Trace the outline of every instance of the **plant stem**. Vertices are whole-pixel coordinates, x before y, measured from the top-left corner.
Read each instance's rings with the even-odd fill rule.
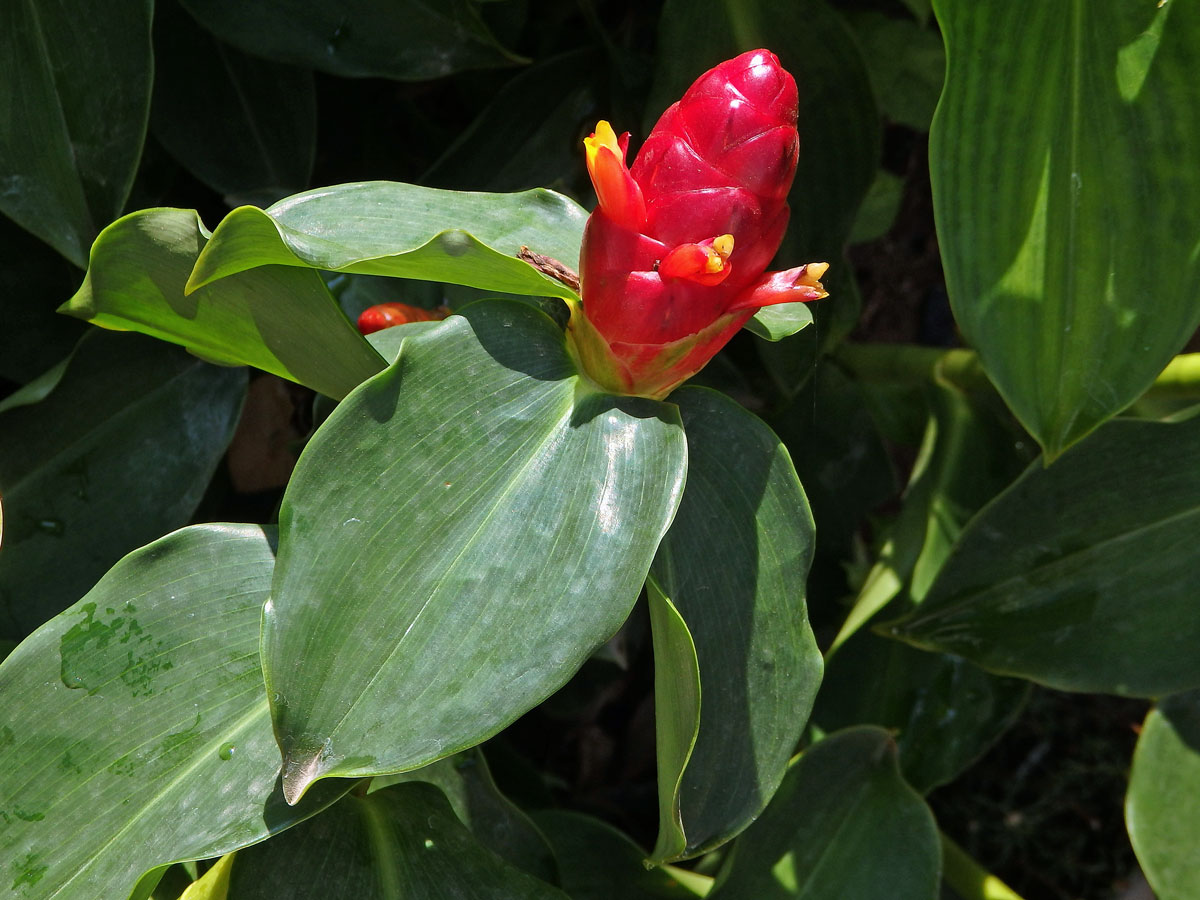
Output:
[[[940,379],[965,390],[976,390],[989,387],[990,383],[975,351],[963,349],[944,349],[902,344],[873,344],[843,343],[833,352],[834,359],[854,375],[863,381],[914,384]],[[1200,352],[1175,356],[1147,391],[1147,395],[1164,396],[1200,396]]]
[[[939,832],[942,847],[943,865],[943,881],[963,900],[1022,900],[1022,898],[998,878],[981,867],[965,850],[943,833]]]
[[[699,897],[705,897],[712,889],[714,882],[714,878],[669,864],[662,866],[662,869],[669,873],[679,884]]]

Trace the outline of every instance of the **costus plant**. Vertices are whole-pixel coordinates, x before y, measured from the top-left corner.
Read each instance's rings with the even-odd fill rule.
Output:
[[[789,216],[787,197],[798,159],[797,92],[793,78],[770,52],[756,49],[721,64],[701,76],[655,125],[631,170],[626,166],[629,132],[618,138],[606,120],[586,140],[587,167],[599,202],[585,229],[580,259],[582,303],[573,304],[570,334],[586,373],[608,390],[662,398],[705,365],[760,307],[813,300],[826,296],[819,280],[829,266],[823,262],[766,274],[783,238]]]
[[[1193,74],[1200,8],[1193,3],[830,0],[455,4],[115,0],[101,9],[21,2],[0,16],[0,70],[8,75],[0,137],[0,899],[411,898],[814,900],[1105,900],[1140,868],[1160,900],[1199,898],[1200,628],[1196,615],[1200,362],[1193,353],[1200,289],[1200,99]]]

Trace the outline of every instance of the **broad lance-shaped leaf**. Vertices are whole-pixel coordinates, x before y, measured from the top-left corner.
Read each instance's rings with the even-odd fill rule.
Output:
[[[830,900],[878,900],[882,896],[915,900],[932,900],[939,896],[940,858],[937,828],[931,810],[899,774],[895,746],[886,730],[860,726],[835,733],[806,750],[792,767],[766,811],[735,844],[728,867],[718,878],[716,889],[707,895],[715,900]]]
[[[484,24],[475,5],[467,0],[430,3],[423,0],[390,0],[382,5],[371,0],[344,0],[336,4],[311,3],[306,0],[258,0],[252,4],[232,0],[183,0],[184,6],[214,34],[249,53],[346,77],[383,77],[424,82],[462,70],[510,65],[524,61],[502,48]]]
[[[22,899],[125,897],[143,872],[174,860],[213,857],[260,840],[322,809],[350,786],[331,782],[311,794],[300,807],[289,807],[282,798],[279,753],[273,738],[258,656],[260,613],[269,588],[274,558],[271,535],[251,525],[203,525],[178,531],[124,558],[80,601],[28,637],[0,666],[0,823],[0,886]]]
[[[1155,696],[1200,685],[1200,620],[1195,614],[1195,587],[1200,568],[1194,536],[1200,521],[1200,415],[1178,423],[1126,420],[1111,421],[1048,469],[1038,461],[970,521],[919,607],[889,627],[892,634],[919,646],[957,654],[997,673],[1016,675],[1065,690]]]
[[[948,654],[923,651],[896,640],[878,636],[868,629],[858,632],[826,662],[825,677],[811,718],[826,732],[858,724],[874,724],[893,732],[905,780],[923,794],[956,778],[990,748],[1017,719],[1031,690],[1028,681],[997,677],[962,658]]]
[[[557,883],[558,877],[554,853],[546,838],[519,807],[501,793],[492,778],[483,754],[478,747],[404,774],[376,777],[371,780],[369,789],[371,793],[401,782],[422,781],[436,786],[446,797],[459,820],[470,829],[481,844],[515,866],[547,882]]]
[[[678,611],[674,617],[655,615],[656,695],[695,707],[695,665],[699,670],[699,729],[689,758],[682,751],[660,758],[660,818],[664,824],[652,857],[661,860],[696,855],[731,838],[757,817],[778,787],[808,719],[821,678],[822,662],[806,613],[805,586],[813,552],[814,527],[808,504],[784,446],[761,421],[724,395],[704,388],[682,388],[670,397],[680,408],[688,443],[688,478],[680,508],[654,560],[654,578]],[[680,709],[660,710],[659,735],[687,743],[689,723],[674,720]],[[694,641],[694,659],[687,664],[687,630]],[[665,682],[675,678],[683,683],[670,689]]]
[[[224,195],[230,206],[242,203],[269,203],[308,186],[315,154],[316,132],[316,100],[312,70],[267,61],[244,53],[220,42],[198,24],[173,0],[156,4],[154,20],[155,63],[154,96],[150,126],[155,138],[184,166],[206,184]]]
[[[1130,3],[1123,0],[1028,4],[994,0],[937,0],[935,7],[949,53],[946,85],[931,132],[930,163],[939,238],[951,301],[958,323],[1012,410],[1053,458],[1139,396],[1200,324],[1200,169],[1191,148],[1200,145],[1200,103],[1195,102],[1194,50],[1200,43],[1200,9],[1193,3]]]
[[[56,314],[55,308],[77,288],[79,277],[76,267],[51,248],[7,218],[0,216],[0,378],[21,384],[28,382],[64,358],[86,330],[86,324]]]
[[[90,266],[82,286],[61,311],[107,328],[136,331],[179,344],[205,359],[252,366],[303,384],[337,400],[384,367],[382,360],[346,318],[316,272],[273,266],[223,280],[218,284],[188,292],[184,286],[209,236],[194,210],[148,209],[126,216],[105,229],[92,248]]]
[[[318,189],[287,198],[264,210],[246,206],[233,210],[218,226],[196,264],[186,289],[193,291],[235,273],[262,266],[283,265],[412,278],[466,285],[502,293],[575,298],[575,292],[516,257],[523,246],[576,270],[586,212],[567,197],[542,189],[513,194],[463,193],[389,182],[366,182]]]
[[[86,264],[87,248],[99,230],[122,211],[140,158],[150,104],[152,69],[150,35],[152,0],[111,0],[100,16],[88,3],[77,0],[9,0],[0,7],[0,84],[4,85],[4,108],[0,121],[0,210],[81,267]]]
[[[628,615],[682,491],[687,448],[675,406],[590,392],[568,357],[562,332],[542,313],[516,301],[489,300],[405,340],[396,363],[351,394],[318,430],[299,461],[281,507],[281,550],[264,622],[264,662],[277,733],[286,761],[285,790],[295,801],[315,779],[329,775],[384,774],[416,768],[486,739],[559,688]]]
[[[1165,698],[1147,717],[1134,754],[1125,809],[1126,826],[1140,865],[1159,900],[1190,900],[1200,895],[1200,860],[1194,850],[1200,842],[1200,818],[1196,798],[1200,796],[1200,692],[1194,691]]]
[[[232,436],[246,391],[246,370],[211,366],[169,345],[140,336],[94,331],[84,337],[69,360],[0,405],[0,491],[6,504],[6,532],[0,554],[0,634],[21,638],[78,599],[123,555],[189,522]]]
[[[562,810],[541,810],[532,817],[553,845],[559,862],[562,887],[575,900],[695,900],[711,883],[711,878],[669,866],[646,867],[644,860],[644,852],[631,838],[605,822],[579,813]],[[680,882],[687,878],[688,887]]]
[[[432,784],[416,781],[392,785],[363,797],[347,796],[330,809],[273,840],[237,853],[231,877],[228,900],[390,900],[397,898],[454,898],[458,900],[567,900],[567,895],[552,885],[523,872],[485,847],[457,817],[445,795]]]

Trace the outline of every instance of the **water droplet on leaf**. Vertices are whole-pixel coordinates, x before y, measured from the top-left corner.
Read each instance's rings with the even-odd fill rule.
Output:
[[[64,522],[57,519],[48,518],[37,521],[37,528],[44,533],[54,536],[62,536],[65,530]]]

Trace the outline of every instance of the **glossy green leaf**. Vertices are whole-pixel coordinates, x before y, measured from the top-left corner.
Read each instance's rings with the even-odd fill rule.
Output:
[[[1200,453],[1200,416],[1178,423],[1119,420],[1111,422],[1046,470],[1039,461],[970,521],[919,608],[891,626],[891,633],[919,646],[955,653],[998,673],[1018,675],[1059,689],[1153,697],[1200,684],[1200,622],[1194,614],[1197,561],[1193,537],[1200,514],[1200,477],[1194,463]]]
[[[265,205],[308,186],[315,153],[316,129],[316,105],[312,71],[266,61],[243,53],[214,39],[172,0],[159,0],[155,12],[154,33],[156,68],[150,130],[169,153],[204,183],[223,194],[231,206],[247,203]]]
[[[0,549],[0,633],[21,638],[79,598],[124,554],[188,522],[230,440],[239,415],[246,385],[245,371],[210,366],[170,346],[134,335],[94,332],[85,337],[54,388],[43,401],[11,408],[0,414],[0,490],[5,502],[4,544]]]
[[[811,309],[807,303],[788,303],[764,307],[754,314],[744,327],[752,333],[769,341],[777,341],[790,336],[811,325],[813,321]]]
[[[150,39],[152,0],[112,0],[100,16],[87,0],[9,0],[0,11],[0,84],[4,84],[5,104],[0,123],[0,210],[82,268],[86,264],[87,248],[100,229],[121,213],[142,151],[150,102],[152,67]]]
[[[655,580],[651,578],[646,585],[653,640],[655,667],[655,714],[659,809],[659,837],[651,856],[655,859],[675,858],[687,851],[687,838],[682,817],[680,792],[683,776],[696,743],[701,721],[701,678],[695,644],[686,624],[669,598],[665,596]]]
[[[661,770],[658,777],[678,786],[678,814],[663,810],[664,820],[676,819],[685,837],[682,850],[673,836],[662,834],[655,859],[696,855],[731,838],[753,821],[777,789],[807,721],[821,677],[821,657],[807,619],[804,588],[813,554],[814,526],[806,499],[784,446],[762,422],[723,394],[701,388],[682,388],[670,397],[680,408],[688,443],[687,486],[677,514],[654,562],[654,578],[673,603],[694,640],[701,684],[700,725],[694,749],[682,773]],[[669,696],[658,683],[666,677],[695,678],[687,668],[665,671],[656,668],[656,695]],[[721,790],[712,790],[714,773],[721,773]]]
[[[718,0],[666,0],[660,17],[657,67],[647,111],[647,130],[661,111],[677,99],[700,74],[725,59],[755,48],[769,48],[795,77],[800,91],[799,124],[802,151],[789,201],[792,212],[788,232],[777,256],[777,266],[784,268],[811,262],[830,262],[831,270],[822,280],[831,296],[813,305],[822,343],[837,341],[852,328],[858,313],[858,298],[849,264],[844,261],[843,250],[861,202],[871,184],[879,162],[881,125],[865,63],[847,24],[824,0],[745,0],[736,4]],[[786,358],[799,352],[802,339],[785,343],[763,355],[784,382],[793,381]]]
[[[545,315],[521,303],[494,300],[474,304],[436,328],[407,339],[395,364],[344,400],[311,440],[296,469],[281,508],[281,552],[264,624],[264,661],[291,799],[324,775],[383,774],[416,768],[486,739],[560,687],[628,616],[682,489],[686,449],[677,411],[669,404],[588,392],[567,355],[562,333]]]
[[[1134,756],[1125,808],[1125,817],[1130,839],[1143,871],[1159,900],[1188,900],[1200,895],[1200,860],[1194,851],[1200,840],[1200,809],[1196,803],[1200,793],[1200,692],[1194,691],[1166,698],[1147,716]]]
[[[23,384],[38,376],[66,356],[87,328],[85,324],[55,313],[56,308],[78,287],[78,270],[54,250],[4,216],[0,216],[0,378]]]
[[[6,699],[0,714],[0,829],[0,887],[23,899],[125,897],[143,872],[174,860],[212,857],[258,841],[321,809],[346,789],[346,783],[324,785],[296,809],[284,803],[279,780],[280,760],[272,734],[258,656],[259,615],[270,584],[273,556],[270,538],[256,525],[205,525],[178,531],[126,557],[75,605],[39,629],[0,666],[0,687]]]
[[[198,261],[187,288],[192,291],[229,275],[273,264],[450,282],[497,292],[575,298],[573,290],[541,274],[516,256],[523,245],[576,269],[586,212],[566,197],[541,189],[515,194],[462,193],[389,182],[368,182],[320,189],[289,197],[265,211],[246,206],[233,211],[221,222]]]
[[[185,6],[204,26],[225,41],[255,55],[347,77],[384,77],[410,81],[426,81],[462,70],[510,65],[523,61],[500,46],[483,23],[472,0],[447,0],[437,5],[420,0],[393,0],[385,5],[369,0],[345,0],[336,4],[316,4],[302,0],[257,0],[251,4],[232,0],[183,0]]]
[[[533,817],[553,845],[558,858],[563,888],[573,900],[612,900],[618,896],[622,900],[688,900],[701,894],[682,885],[670,867],[647,868],[643,863],[644,853],[628,836],[600,820],[574,812],[554,810],[536,812]],[[702,882],[706,880],[701,876],[692,876]]]
[[[878,900],[884,885],[887,896],[912,900],[934,900],[939,893],[940,857],[937,829],[931,811],[899,774],[894,743],[884,730],[863,726],[834,734],[807,750],[790,771],[764,815],[737,841],[728,868],[719,876],[712,900],[803,898],[807,900]]]
[[[558,876],[554,853],[546,838],[520,809],[500,792],[492,778],[482,752],[477,748],[403,774],[373,778],[369,784],[372,792],[400,782],[421,781],[435,785],[445,796],[459,820],[470,829],[480,844],[510,863],[544,881],[557,884]]]
[[[449,900],[566,900],[567,894],[509,865],[481,844],[457,818],[445,796],[430,783],[412,782],[393,785],[364,797],[348,796],[330,809],[274,839],[238,853],[233,868],[228,900],[274,900],[283,896],[296,900],[389,900],[396,898],[445,898]]]
[[[928,652],[865,631],[857,633],[827,661],[825,675],[813,714],[814,721],[827,732],[857,724],[872,724],[887,728],[895,734],[901,767],[907,781],[922,794],[953,780],[981,756],[1016,721],[1030,690],[1027,682],[995,676],[959,657]]]
[[[1001,0],[939,0],[935,5],[948,50],[948,78],[931,136],[930,160],[938,234],[951,302],[959,325],[1013,411],[1053,458],[1140,395],[1200,324],[1200,171],[1189,149],[1200,143],[1200,104],[1194,102],[1194,49],[1200,42],[1200,8],[1188,3],[1068,2],[1020,6]]]
[[[86,280],[62,311],[107,328],[134,330],[182,345],[202,358],[253,366],[300,383],[337,399],[383,368],[384,362],[343,315],[316,272],[277,266],[259,269],[187,293],[184,286],[209,236],[193,210],[151,209],[129,215],[105,229],[95,244]]]
[[[946,56],[941,38],[937,32],[906,18],[895,18],[876,11],[853,14],[850,22],[860,43],[871,74],[871,81],[882,112],[892,121],[922,132],[927,132],[943,86]]]

